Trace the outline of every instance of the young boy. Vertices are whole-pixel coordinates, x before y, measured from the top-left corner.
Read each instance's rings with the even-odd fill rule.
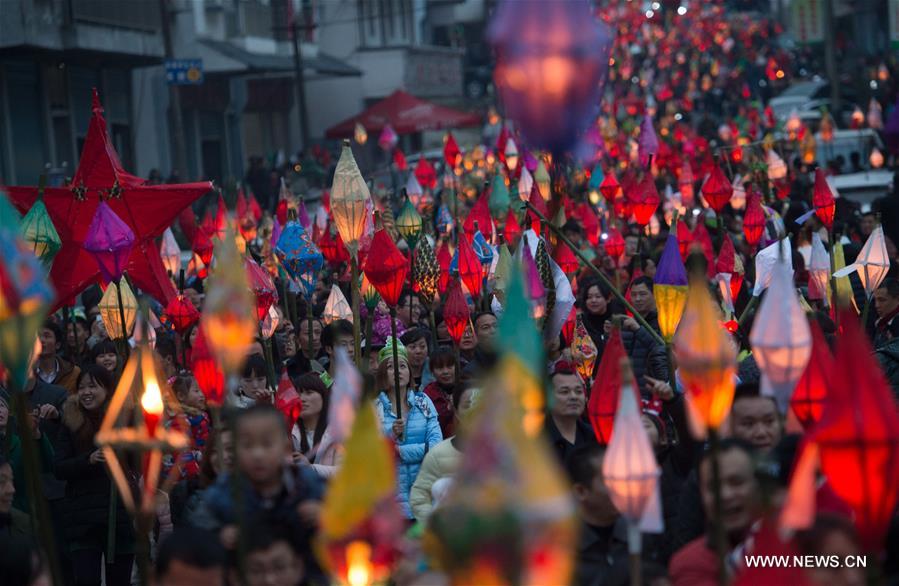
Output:
[[[218,532],[226,549],[234,549],[238,542],[238,524],[263,519],[275,519],[289,527],[300,543],[310,543],[317,528],[318,516],[323,490],[317,475],[309,466],[297,467],[290,463],[291,447],[283,415],[271,404],[257,404],[237,413],[233,427],[235,451],[236,482],[228,472],[220,475],[206,491],[192,521],[198,527]],[[242,505],[238,506],[235,500],[235,494],[241,495]],[[306,563],[307,567],[315,567],[311,557]]]

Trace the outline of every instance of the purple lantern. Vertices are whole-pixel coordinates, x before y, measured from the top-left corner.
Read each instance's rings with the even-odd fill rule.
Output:
[[[595,17],[591,3],[586,0],[567,0],[563,2],[540,0],[502,0],[487,33],[496,53],[495,82],[508,117],[516,121],[530,146],[561,154],[571,147],[597,114],[608,64],[613,35],[610,28]]]
[[[106,202],[101,202],[98,206],[87,233],[83,246],[96,260],[104,280],[108,282],[119,282],[126,267],[130,254],[135,243],[135,235],[131,228],[118,216]]]
[[[638,149],[640,161],[644,165],[648,164],[650,158],[658,153],[659,147],[659,142],[653,126],[652,118],[647,115],[642,118],[640,129],[640,133],[638,139]]]

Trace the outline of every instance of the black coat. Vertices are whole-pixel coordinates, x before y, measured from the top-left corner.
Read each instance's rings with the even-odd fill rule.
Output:
[[[62,507],[63,517],[62,522],[67,540],[82,546],[87,543],[101,550],[106,550],[113,482],[107,471],[106,465],[102,463],[93,464],[89,461],[90,455],[96,448],[91,441],[85,441],[85,427],[90,425],[80,408],[75,397],[71,397],[66,403],[63,414],[63,424],[57,443],[54,465],[54,473],[60,479],[66,481],[66,498]],[[121,552],[128,551],[134,545],[134,532],[132,523],[120,497],[117,496],[115,504],[116,550]]]
[[[637,383],[642,393],[647,394],[644,377],[646,375],[663,380],[667,380],[668,364],[665,346],[657,341],[642,325],[638,330],[632,331],[621,329],[621,336],[624,349],[630,359]],[[644,319],[658,332],[657,314],[651,313]]]

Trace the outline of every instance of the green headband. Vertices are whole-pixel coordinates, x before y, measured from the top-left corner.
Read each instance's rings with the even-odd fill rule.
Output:
[[[392,359],[393,353],[393,345],[395,341],[392,336],[388,336],[385,346],[378,352],[378,363],[379,365],[388,359]],[[400,340],[396,340],[398,358],[408,361],[408,355],[405,347]]]

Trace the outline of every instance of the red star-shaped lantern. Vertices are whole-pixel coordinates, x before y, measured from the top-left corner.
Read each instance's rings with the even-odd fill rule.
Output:
[[[716,213],[720,213],[730,200],[733,193],[733,187],[722,170],[716,165],[712,169],[701,189],[702,194],[710,206]]]
[[[819,167],[815,173],[815,181],[812,200],[815,209],[815,213],[828,230],[832,230],[835,213],[835,198],[827,182],[823,171]]]
[[[381,229],[375,233],[363,267],[364,274],[389,307],[396,307],[404,284],[409,267],[408,261],[400,252],[386,230]]]
[[[55,308],[71,304],[76,296],[91,284],[99,281],[101,276],[96,260],[83,247],[92,220],[101,201],[105,202],[135,233],[135,242],[125,269],[135,285],[159,301],[166,304],[177,292],[168,277],[155,242],[183,209],[212,188],[211,182],[170,185],[146,185],[145,180],[125,172],[109,139],[102,108],[95,89],[93,97],[92,117],[78,167],[71,185],[57,188],[45,188],[43,198],[55,227],[62,241],[62,246],[54,261],[50,277],[57,295]],[[21,212],[27,212],[38,198],[39,187],[6,187],[10,199]]]

